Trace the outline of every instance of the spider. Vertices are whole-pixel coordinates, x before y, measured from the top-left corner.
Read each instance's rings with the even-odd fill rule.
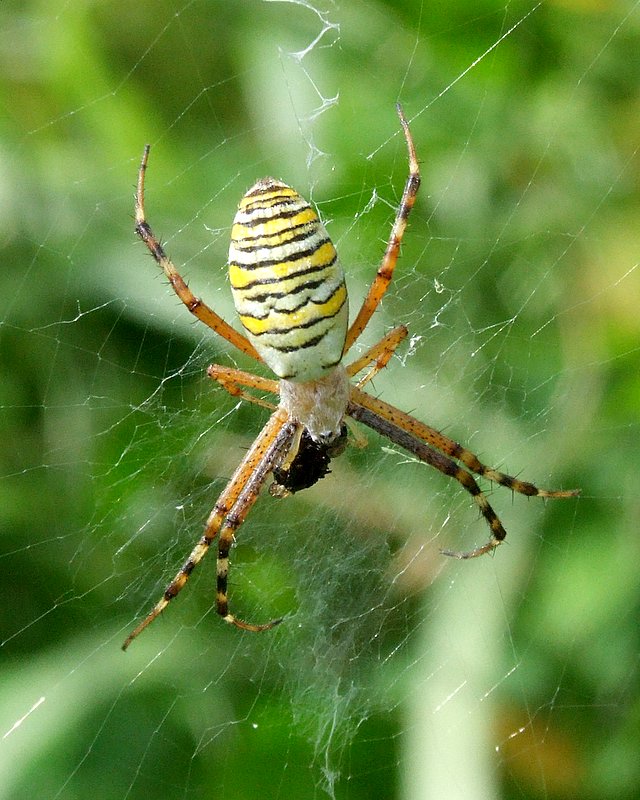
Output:
[[[206,521],[204,532],[156,605],[126,638],[123,650],[177,597],[217,536],[217,613],[228,623],[246,631],[265,631],[282,622],[281,618],[257,625],[244,621],[230,612],[228,594],[229,551],[240,528],[270,475],[274,477],[269,492],[279,498],[311,486],[327,474],[330,460],[344,451],[347,441],[346,417],[352,417],[457,482],[470,494],[490,529],[488,542],[465,552],[442,550],[445,555],[467,560],[492,551],[505,539],[506,531],[471,472],[521,494],[549,498],[575,497],[580,490],[556,491],[542,489],[484,465],[477,456],[443,434],[362,389],[388,362],[409,331],[399,324],[363,354],[345,366],[342,361],[363,332],[387,290],[397,262],[400,246],[420,185],[419,165],[408,122],[399,103],[397,109],[408,151],[409,173],[381,265],[353,322],[348,324],[347,292],[343,272],[334,247],[316,212],[295,190],[273,177],[260,180],[242,197],[232,227],[229,255],[229,275],[234,303],[246,334],[239,333],[190,290],[147,223],[144,201],[145,179],[150,146],[145,147],[138,175],[135,209],[135,230],[166,275],[175,293],[193,315],[247,356],[266,364],[279,380],[223,366],[209,365],[207,374],[232,395],[269,408],[272,414],[223,490]],[[279,396],[277,407],[248,390]],[[364,375],[354,384],[350,380],[365,370]]]

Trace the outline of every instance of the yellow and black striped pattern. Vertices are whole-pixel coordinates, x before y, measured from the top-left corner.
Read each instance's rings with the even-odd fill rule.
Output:
[[[343,272],[334,247],[316,212],[296,191],[276,179],[266,178],[257,182],[242,198],[232,228],[229,256],[229,273],[235,306],[250,341],[266,364],[283,380],[307,381],[319,379],[341,361],[348,321],[347,292]]]

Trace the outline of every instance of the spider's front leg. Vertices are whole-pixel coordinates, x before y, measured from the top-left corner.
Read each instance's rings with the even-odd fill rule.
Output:
[[[215,538],[219,533],[216,610],[226,621],[241,628],[258,631],[273,627],[280,619],[263,625],[251,625],[235,618],[228,610],[227,583],[229,560],[229,552],[236,531],[246,518],[269,474],[286,456],[296,435],[297,424],[288,420],[287,415],[279,408],[270,418],[230,480],[215,505],[206,524],[204,533],[175,577],[151,611],[127,637],[122,647],[125,651],[133,640],[158,617],[183,588],[197,564],[204,558]]]
[[[234,540],[236,531],[245,520],[249,511],[255,502],[268,475],[287,459],[292,449],[297,450],[300,428],[299,423],[290,420],[283,424],[272,445],[262,459],[245,480],[246,468],[240,477],[242,488],[233,506],[225,516],[219,532],[217,565],[216,611],[227,622],[241,629],[257,632],[267,630],[279,624],[283,618],[260,624],[248,623],[238,618],[229,611],[227,588],[229,567],[229,552]],[[284,415],[283,410],[279,409],[271,418]]]
[[[544,498],[568,498],[578,496],[580,490],[546,490],[486,466],[471,452],[450,438],[381,400],[367,394],[356,387],[352,387],[348,414],[376,431],[442,473],[454,479],[470,494],[490,529],[490,540],[484,544],[469,551],[442,550],[443,555],[463,559],[475,558],[492,551],[504,541],[506,532],[500,520],[472,475],[464,467],[486,478],[526,496],[536,496]],[[463,468],[456,461],[462,462]]]

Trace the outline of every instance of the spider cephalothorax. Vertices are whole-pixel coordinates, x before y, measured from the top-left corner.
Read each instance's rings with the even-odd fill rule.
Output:
[[[136,231],[164,271],[178,297],[192,314],[246,355],[267,365],[279,381],[232,368],[211,364],[207,373],[231,394],[272,409],[271,416],[220,495],[206,523],[204,533],[156,605],[123,642],[124,649],[145,629],[180,591],[217,536],[218,551],[216,609],[225,621],[245,630],[260,631],[271,628],[282,620],[258,624],[244,622],[229,611],[227,588],[229,553],[235,535],[271,474],[271,494],[280,498],[312,486],[329,472],[329,461],[346,448],[345,418],[352,417],[455,480],[468,491],[491,530],[488,542],[467,552],[441,551],[456,558],[472,558],[494,550],[507,534],[471,472],[528,496],[565,498],[577,495],[579,491],[546,491],[483,465],[473,453],[429,426],[361,390],[388,361],[407,334],[406,326],[399,325],[345,367],[341,362],[366,327],[386,291],[395,268],[404,231],[420,185],[419,167],[407,119],[397,106],[409,154],[409,172],[383,260],[356,317],[349,327],[347,293],[343,272],[334,247],[315,210],[293,189],[272,177],[259,180],[242,198],[233,224],[229,257],[229,272],[235,305],[246,334],[238,332],[191,292],[148,225],[144,208],[144,181],[150,147],[146,146],[139,172],[136,200]],[[277,407],[250,390],[279,396]],[[350,379],[367,368],[365,375],[355,384]]]

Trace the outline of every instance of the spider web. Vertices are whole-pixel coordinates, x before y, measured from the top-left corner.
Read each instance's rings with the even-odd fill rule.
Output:
[[[640,386],[638,228],[640,4],[597,2],[420,3],[144,0],[134,4],[3,3],[0,9],[3,115],[0,169],[2,411],[1,518],[3,568],[0,796],[53,798],[244,797],[422,798],[637,797],[638,789],[637,492]],[[332,463],[332,475],[287,501],[263,496],[238,534],[230,581],[231,608],[252,622],[287,614],[286,624],[260,636],[230,630],[212,611],[215,556],[202,563],[177,601],[123,655],[120,642],[161,593],[196,540],[219,492],[267,417],[265,410],[232,400],[205,377],[207,363],[251,366],[186,313],[132,234],[133,187],[143,143],[152,143],[147,189],[148,218],[191,287],[229,321],[234,318],[224,267],[231,218],[240,195],[262,174],[279,176],[316,203],[346,266],[353,315],[379,262],[406,177],[406,151],[393,105],[403,102],[422,164],[423,181],[392,287],[364,336],[358,352],[400,321],[410,326],[410,339],[369,390],[468,445],[482,460],[547,488],[583,488],[581,499],[543,503],[483,485],[510,536],[494,557],[463,563],[442,558],[438,548],[467,549],[488,536],[466,492],[373,435]]]

